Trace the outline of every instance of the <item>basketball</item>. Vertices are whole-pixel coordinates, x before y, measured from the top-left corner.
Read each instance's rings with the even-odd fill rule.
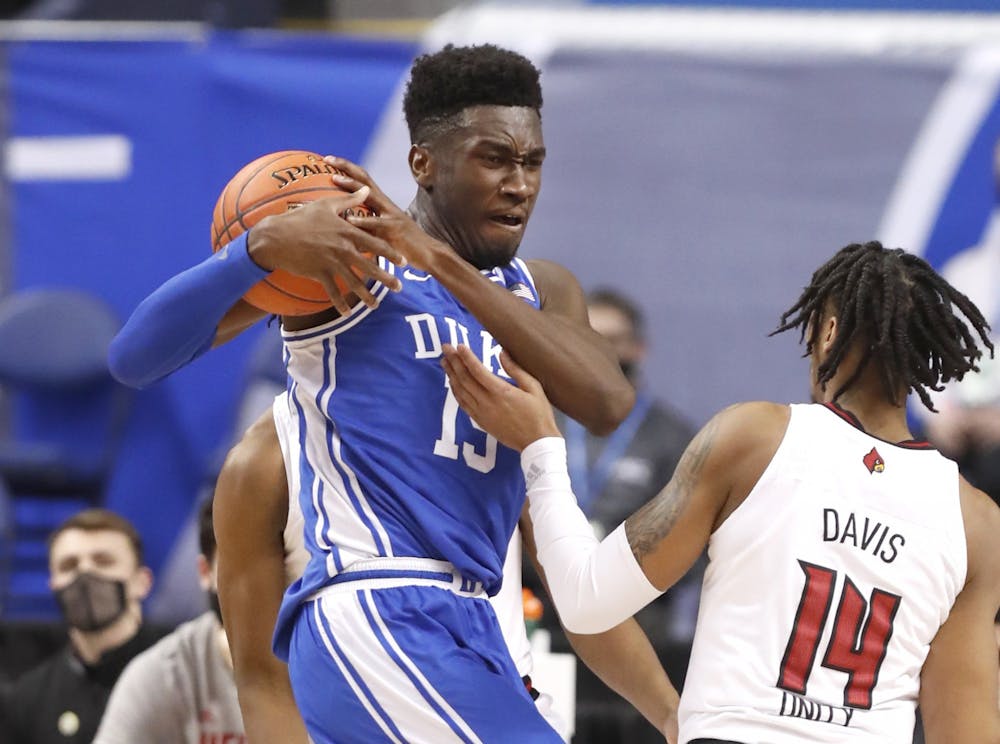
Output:
[[[212,251],[217,251],[267,216],[284,213],[310,201],[346,193],[331,181],[331,175],[340,172],[319,155],[310,151],[288,150],[271,153],[256,159],[239,170],[222,190],[214,209],[212,225]],[[248,291],[243,298],[250,304],[269,313],[291,316],[306,315],[322,311],[332,306],[327,292],[319,282],[278,269],[271,273]],[[352,208],[349,213],[368,215],[373,213],[364,206]],[[348,293],[347,285],[338,278],[336,283],[344,295]]]

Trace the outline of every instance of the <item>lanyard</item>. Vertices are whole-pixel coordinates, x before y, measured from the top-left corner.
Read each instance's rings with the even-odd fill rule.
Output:
[[[601,494],[616,462],[624,455],[645,418],[652,404],[652,398],[643,393],[638,393],[635,405],[629,415],[622,423],[606,440],[604,446],[592,467],[588,467],[587,460],[586,432],[583,426],[573,419],[567,418],[565,426],[565,436],[567,443],[567,462],[573,488],[582,511],[589,517],[594,500]]]

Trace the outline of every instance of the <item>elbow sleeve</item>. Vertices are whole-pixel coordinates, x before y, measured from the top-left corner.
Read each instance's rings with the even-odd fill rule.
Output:
[[[557,438],[547,438],[531,444],[522,454],[522,465],[528,487],[529,511],[532,520],[539,561],[543,567],[552,597],[563,624],[568,631],[584,634],[600,633],[617,626],[662,593],[650,583],[631,551],[623,524],[601,542],[597,540],[571,489],[566,466],[565,442]]]
[[[211,347],[215,337],[216,327],[228,310],[255,284],[267,275],[268,271],[257,266],[248,254],[246,233],[201,263],[173,277],[142,301],[111,343],[108,353],[108,366],[112,375],[123,384],[138,388],[147,386],[197,358]]]

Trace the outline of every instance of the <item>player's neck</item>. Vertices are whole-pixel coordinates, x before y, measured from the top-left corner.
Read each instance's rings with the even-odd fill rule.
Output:
[[[407,209],[408,214],[413,218],[424,231],[432,237],[450,246],[458,253],[462,255],[461,247],[463,242],[459,233],[451,227],[448,221],[442,217],[427,194],[421,190],[417,194]]]
[[[875,437],[891,442],[900,442],[914,438],[907,424],[905,405],[897,406],[885,399],[884,391],[879,388],[870,386],[852,386],[837,399],[835,404],[853,414],[867,433]],[[832,384],[828,388],[831,392],[837,389]]]

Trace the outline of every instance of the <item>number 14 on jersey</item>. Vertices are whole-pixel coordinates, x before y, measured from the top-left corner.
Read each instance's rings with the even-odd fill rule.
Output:
[[[869,710],[872,704],[872,694],[878,680],[879,671],[886,655],[893,628],[893,622],[901,602],[900,596],[875,588],[866,599],[851,578],[845,575],[841,594],[833,620],[833,627],[821,665],[826,668],[844,673],[848,676],[844,689],[844,706]],[[837,571],[800,560],[799,564],[805,576],[805,582],[793,626],[781,664],[777,687],[804,696],[815,663],[824,629],[830,616],[837,579]]]

